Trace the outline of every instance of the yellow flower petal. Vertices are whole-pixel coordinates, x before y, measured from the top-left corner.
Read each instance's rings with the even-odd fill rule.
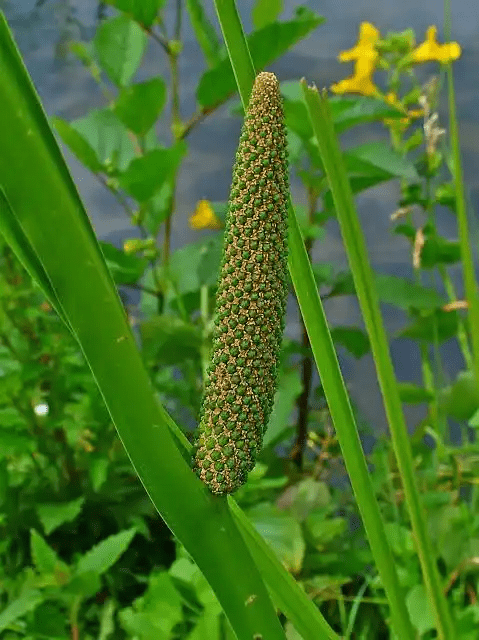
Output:
[[[198,203],[194,213],[189,219],[189,223],[191,228],[199,230],[204,229],[219,229],[222,227],[221,223],[215,214],[208,200],[200,200]]]
[[[367,96],[377,95],[378,89],[371,79],[374,72],[374,65],[370,60],[362,58],[356,61],[353,75],[340,81],[340,82],[331,86],[332,91],[339,94],[348,93],[358,93]]]
[[[446,63],[455,60],[461,56],[461,47],[457,42],[453,42],[442,44],[437,43],[437,29],[434,25],[427,29],[425,41],[418,46],[412,53],[412,57],[413,61],[418,63],[432,61],[438,61],[442,63]]]
[[[344,62],[366,58],[370,58],[375,62],[378,56],[378,52],[374,48],[380,37],[380,32],[371,23],[363,22],[360,26],[360,31],[358,41],[354,47],[348,50],[340,52],[339,57],[339,61]]]
[[[379,92],[376,86],[368,75],[362,76],[355,75],[344,79],[338,83],[331,85],[331,89],[335,94],[354,93],[358,93],[362,95],[369,96],[375,95]]]

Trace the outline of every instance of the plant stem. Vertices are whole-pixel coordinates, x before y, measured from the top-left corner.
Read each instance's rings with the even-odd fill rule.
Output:
[[[308,429],[309,399],[311,388],[313,372],[313,362],[310,343],[303,317],[300,312],[301,334],[301,342],[302,350],[304,354],[301,362],[301,377],[303,390],[298,398],[296,403],[298,411],[297,432],[296,441],[291,453],[291,458],[300,469],[302,466],[304,451],[306,445]],[[317,195],[313,189],[309,186],[308,191],[308,222],[312,224],[317,202]],[[312,238],[307,238],[305,242],[306,251],[310,259],[314,242]]]
[[[456,633],[446,599],[443,594],[434,552],[429,536],[416,482],[411,448],[390,354],[388,341],[382,320],[376,288],[364,238],[338,142],[335,134],[329,105],[325,93],[321,96],[316,88],[308,88],[303,80],[303,88],[307,106],[329,182],[361,309],[370,340],[378,377],[397,461],[427,592],[435,613],[438,637],[444,640],[454,640]]]
[[[449,118],[449,123],[454,167],[453,176],[455,187],[456,202],[461,260],[466,298],[468,305],[468,320],[472,344],[473,369],[477,383],[479,379],[479,298],[477,285],[475,277],[473,254],[469,243],[470,235],[464,193],[463,175],[460,149],[452,64],[449,63],[447,71]]]

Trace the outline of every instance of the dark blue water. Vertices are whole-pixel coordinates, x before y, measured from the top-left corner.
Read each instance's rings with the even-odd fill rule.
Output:
[[[90,40],[98,24],[99,6],[95,0],[18,0],[0,3],[13,30],[27,66],[48,113],[70,120],[86,115],[90,109],[104,105],[104,99],[87,71],[67,50],[71,40]],[[374,23],[383,34],[413,27],[420,42],[428,26],[436,24],[441,35],[443,22],[443,9],[441,0],[368,0],[321,0],[302,3],[326,17],[327,22],[271,67],[282,81],[304,77],[322,88],[350,74],[350,66],[337,62],[338,51],[350,48],[356,40],[359,23],[366,20]],[[181,171],[172,240],[175,248],[197,236],[188,226],[188,218],[199,199],[226,200],[231,176],[231,167],[241,122],[230,114],[230,103],[218,110],[193,131],[188,140],[190,151]],[[477,245],[476,221],[479,207],[479,94],[477,90],[479,61],[479,6],[476,0],[456,0],[453,4],[453,39],[461,44],[464,53],[454,66],[466,189],[473,226],[473,244]],[[409,277],[412,272],[408,245],[400,238],[390,233],[390,215],[396,208],[398,185],[388,184],[369,190],[358,198],[358,205],[374,268],[380,271]],[[132,234],[125,214],[114,198],[65,150],[67,161],[98,235],[117,244]],[[374,430],[382,430],[385,422],[372,359],[368,355],[359,361],[342,357],[342,366],[354,399]],[[195,112],[195,85],[205,67],[186,16],[183,24],[184,52],[181,58],[180,75],[182,95],[181,111],[184,118]],[[403,340],[391,343],[399,379],[420,381],[420,360],[416,345]],[[362,324],[355,301],[348,297],[329,300],[325,308],[331,324],[351,325]],[[333,262],[345,269],[346,261],[336,226],[330,225],[327,242],[318,243],[314,259]],[[168,80],[168,65],[162,50],[151,42],[138,78],[161,74]],[[443,348],[447,372],[451,375],[463,366],[460,354],[452,342]],[[393,332],[404,324],[404,315],[390,307],[384,309],[388,331]],[[440,231],[452,239],[456,237],[455,221],[447,212],[439,212]],[[346,142],[363,143],[377,133],[374,129],[357,129]],[[241,0],[239,4],[246,31],[251,29],[249,15],[253,2]],[[290,313],[287,331],[290,336],[298,335],[299,325],[295,313]],[[305,195],[298,182],[293,180],[293,200],[305,204]],[[283,17],[290,17],[298,3],[286,0]],[[170,139],[167,120],[159,128],[165,143]],[[173,11],[166,9],[166,21],[171,31]],[[440,111],[441,126],[447,126],[447,111]],[[115,12],[107,7],[99,10],[111,16]],[[411,424],[418,416],[417,412],[410,412]],[[438,68],[431,65],[431,75]]]

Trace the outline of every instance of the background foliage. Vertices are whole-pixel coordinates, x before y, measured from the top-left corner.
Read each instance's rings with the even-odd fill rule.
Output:
[[[204,577],[156,513],[135,474],[78,347],[5,243],[0,246],[0,530],[0,631],[5,638],[221,638],[234,637],[219,604]],[[460,637],[473,639],[479,616],[477,601],[479,534],[477,483],[479,400],[464,302],[457,296],[449,271],[462,260],[459,241],[439,235],[435,217],[439,205],[456,217],[459,203],[449,142],[437,121],[436,108],[443,76],[422,86],[414,75],[417,63],[449,62],[458,49],[429,49],[416,47],[412,31],[365,38],[362,27],[355,53],[342,52],[344,61],[355,60],[354,82],[337,84],[330,104],[337,134],[371,121],[384,124],[384,139],[344,150],[347,170],[354,194],[384,182],[399,181],[401,196],[390,230],[403,236],[414,268],[414,280],[375,274],[380,301],[402,311],[405,325],[389,340],[414,340],[421,357],[422,384],[398,383],[404,404],[424,404],[427,416],[413,428],[411,438],[416,474],[427,513],[428,533],[435,548],[442,587],[453,610]],[[211,342],[212,316],[226,202],[200,203],[190,219],[199,239],[178,249],[171,247],[171,230],[178,215],[175,196],[181,185],[179,172],[188,152],[188,134],[236,93],[235,78],[215,24],[210,23],[200,0],[177,4],[191,23],[205,58],[205,70],[196,87],[197,111],[183,119],[178,64],[181,53],[181,19],[171,28],[161,20],[165,1],[134,2],[111,0],[116,10],[101,22],[92,41],[74,43],[71,51],[90,71],[103,90],[106,105],[73,122],[51,118],[57,134],[84,165],[112,192],[132,223],[132,236],[121,249],[102,242],[102,251],[126,304],[133,288],[141,293],[138,306],[125,305],[145,364],[160,399],[180,425],[195,426]],[[247,485],[236,494],[238,503],[338,633],[351,638],[388,638],[389,609],[349,485],[321,383],[313,374],[313,360],[304,324],[299,339],[284,339],[279,388],[261,459]],[[376,435],[368,461],[411,620],[420,638],[436,637],[389,439],[357,417],[363,435]],[[307,206],[294,205],[309,252],[325,241],[337,214],[298,82],[282,82],[292,170],[301,180]],[[247,38],[256,69],[264,68],[322,24],[322,17],[301,6],[290,19],[281,19],[281,2],[257,1],[251,14],[255,30]],[[320,261],[312,266],[322,299],[355,295],[352,274]],[[135,81],[148,42],[153,40],[168,59],[171,77]],[[359,359],[370,351],[369,341],[362,327],[333,327],[335,345]],[[465,365],[455,380],[446,381],[440,346],[450,339],[459,342]],[[156,124],[166,108],[171,111],[169,135],[160,138]],[[382,86],[370,91],[374,73],[383,73]],[[301,637],[285,620],[286,636],[291,640]],[[441,286],[426,286],[433,272]]]

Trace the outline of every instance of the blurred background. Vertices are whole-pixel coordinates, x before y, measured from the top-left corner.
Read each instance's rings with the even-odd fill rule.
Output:
[[[116,13],[111,7],[95,0],[0,0],[0,4],[15,35],[26,64],[49,116],[58,116],[68,121],[78,118],[105,104],[105,99],[88,71],[69,51],[70,41],[92,39],[99,20]],[[326,87],[350,74],[351,65],[337,62],[339,51],[353,47],[361,21],[373,22],[382,34],[413,28],[420,43],[428,26],[437,25],[439,42],[443,42],[443,3],[438,0],[369,1],[325,0],[302,3],[325,17],[327,21],[270,67],[282,81],[306,78],[320,87]],[[235,99],[224,105],[192,132],[189,138],[189,153],[182,167],[172,233],[172,248],[176,248],[196,238],[199,232],[189,228],[188,221],[199,199],[218,201],[227,199],[231,176],[231,169],[242,120],[231,113]],[[462,54],[454,68],[466,191],[471,217],[472,243],[477,246],[477,212],[479,208],[479,93],[477,89],[477,71],[479,64],[479,8],[475,0],[456,0],[452,7],[452,38],[462,46]],[[412,270],[409,246],[402,237],[390,233],[390,217],[397,207],[399,184],[388,182],[359,195],[357,200],[374,270],[411,278]],[[130,224],[118,202],[66,148],[62,146],[69,166],[98,236],[119,247],[131,233]],[[385,422],[371,355],[356,360],[341,353],[343,371],[360,411],[375,430],[384,430]],[[187,117],[195,112],[195,85],[204,69],[204,62],[189,22],[185,18],[182,28],[184,47],[179,69],[182,94],[181,115]],[[420,381],[419,351],[413,341],[402,340],[390,343],[399,380]],[[362,325],[357,305],[351,296],[339,296],[326,302],[325,309],[332,325]],[[347,267],[336,223],[328,224],[328,241],[316,243],[314,259]],[[160,48],[151,42],[137,77],[138,82],[155,74],[168,78],[168,63]],[[342,136],[343,147],[388,136],[381,125],[363,125]],[[462,366],[462,360],[454,339],[441,346],[447,374],[452,377]],[[438,211],[438,230],[449,239],[456,239],[455,219],[449,213]],[[393,307],[383,306],[387,327],[390,334],[404,324],[402,313]],[[169,145],[171,138],[168,106],[158,125],[159,138]],[[239,7],[245,30],[250,32],[252,0],[242,0]],[[293,307],[288,316],[287,334],[296,338],[300,330],[299,320]],[[293,201],[305,204],[305,192],[292,176]],[[439,126],[447,127],[446,97],[444,92],[439,111]],[[289,19],[298,4],[295,0],[285,0],[282,18]],[[411,426],[421,417],[422,407],[410,407],[406,409]],[[425,64],[420,69],[426,83],[438,66]],[[167,25],[173,22],[174,3],[167,3],[165,14]],[[458,266],[453,276],[460,297],[462,292]],[[211,19],[216,24],[211,3],[204,3]]]

